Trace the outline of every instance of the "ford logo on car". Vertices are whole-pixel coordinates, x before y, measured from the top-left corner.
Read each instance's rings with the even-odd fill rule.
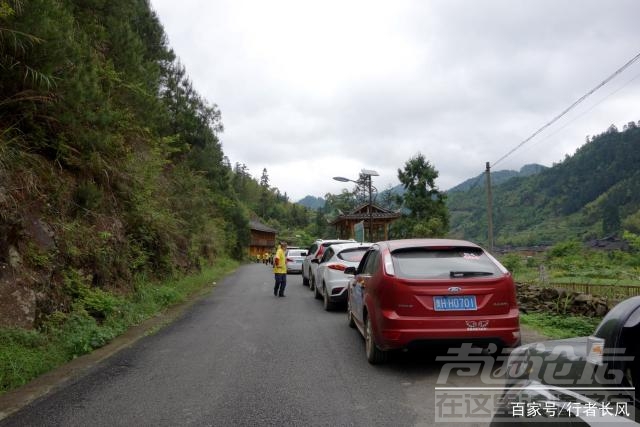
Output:
[[[449,287],[448,290],[449,291],[452,293],[457,293],[461,291],[463,289],[459,287]]]

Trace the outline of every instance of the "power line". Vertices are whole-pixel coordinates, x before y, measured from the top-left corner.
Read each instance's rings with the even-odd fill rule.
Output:
[[[636,56],[599,85],[581,98],[564,111],[550,122],[545,125],[532,135],[494,163],[493,166],[503,160],[514,152],[544,129],[552,124],[593,93],[598,89],[606,84],[614,77],[640,58],[640,54],[636,55]],[[543,141],[558,133],[567,126],[576,120],[592,110],[607,99],[622,90],[629,84],[638,78],[640,74],[636,74],[635,76],[627,81],[620,87],[606,95],[593,105],[566,123],[554,132],[543,139]],[[485,178],[486,171],[482,171],[470,186],[467,191],[470,191],[476,188],[481,181]]]
[[[509,156],[544,130],[550,126],[570,111],[596,91],[605,85],[615,77],[638,60],[640,57],[640,53],[639,53],[599,84],[577,100],[547,123],[540,128],[530,136],[521,142],[515,147],[492,164],[493,167]]]
[[[576,116],[569,120],[562,126],[544,138],[535,143],[538,144],[548,139],[557,134],[564,129],[570,124],[588,113],[610,97],[619,92],[636,79],[640,77],[640,73],[627,81],[621,86],[608,94],[591,106]]]

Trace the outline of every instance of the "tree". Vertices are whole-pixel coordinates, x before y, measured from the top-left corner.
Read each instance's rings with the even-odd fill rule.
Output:
[[[325,194],[325,204],[324,211],[329,214],[333,215],[337,215],[341,213],[347,213],[351,211],[356,207],[359,202],[354,193],[347,190],[343,189],[340,195],[335,195],[329,193]]]
[[[398,194],[393,191],[393,188],[390,184],[387,189],[380,193],[376,203],[380,206],[387,209],[394,211],[400,208],[403,200],[402,196]]]
[[[606,235],[619,234],[621,227],[621,221],[620,217],[619,208],[617,204],[612,201],[604,205],[602,228],[603,233]]]
[[[260,186],[267,189],[269,188],[269,178],[266,167],[265,169],[264,167],[263,169],[260,181]]]
[[[260,181],[260,194],[259,207],[260,215],[264,218],[267,216],[271,203],[270,203],[273,198],[270,193],[269,184],[269,179],[267,169],[263,167],[263,169]]]
[[[636,212],[626,217],[623,222],[622,225],[625,232],[629,232],[637,234],[640,234],[640,210],[637,210]]]
[[[166,109],[166,122],[161,130],[163,135],[172,136],[172,147],[175,157],[179,157],[194,147],[204,148],[211,144],[221,153],[217,156],[218,163],[222,163],[222,151],[217,135],[223,131],[223,126],[221,120],[221,113],[216,104],[211,105],[197,93],[192,84],[183,65],[175,61],[165,68],[161,89],[161,96]]]
[[[399,222],[397,231],[402,235],[398,237],[430,237],[441,236],[447,233],[449,225],[449,215],[445,203],[446,196],[438,190],[435,181],[438,176],[438,172],[425,158],[423,154],[419,153],[407,161],[403,170],[398,169],[398,177],[405,190],[404,199],[404,206],[408,211]]]
[[[22,12],[24,3],[20,0],[0,0],[0,69],[4,74],[13,73],[14,76],[21,76],[23,85],[26,82],[34,85],[48,88],[52,86],[54,82],[51,76],[43,73],[32,67],[29,63],[25,62],[25,57],[30,49],[35,45],[44,43],[43,39],[32,34],[7,26],[9,20]],[[13,103],[22,98],[28,98],[23,94],[17,93],[18,96],[11,100]],[[34,99],[33,92],[29,98]],[[6,103],[4,99],[0,105]],[[15,79],[17,83],[21,80]],[[2,88],[5,89],[3,84]]]

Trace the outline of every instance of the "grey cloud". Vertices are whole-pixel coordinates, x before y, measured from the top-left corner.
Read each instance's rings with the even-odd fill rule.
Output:
[[[198,90],[212,102],[220,106],[224,122],[223,147],[232,162],[244,162],[256,176],[265,168],[286,187],[286,174],[292,170],[320,170],[297,181],[295,188],[279,188],[295,199],[311,194],[320,196],[333,187],[330,168],[355,175],[362,166],[385,172],[376,181],[382,185],[395,179],[396,171],[412,156],[421,151],[440,172],[439,186],[445,189],[481,172],[486,161],[494,162],[637,53],[639,2],[632,0],[547,0],[525,1],[501,0],[444,0],[388,2],[326,2],[311,11],[301,5],[274,0],[269,6],[279,13],[293,6],[291,17],[278,23],[284,28],[261,27],[258,35],[245,32],[258,22],[251,2],[218,1],[214,2],[152,0],[176,50]],[[629,120],[640,120],[640,78],[607,99],[603,99],[640,72],[638,63],[558,124],[499,165],[515,169],[534,161],[549,165],[584,143],[584,135],[602,132],[613,122],[620,127]],[[257,36],[282,45],[255,44]],[[325,20],[319,23],[312,21],[317,14]],[[271,29],[280,33],[269,39]],[[306,32],[309,28],[327,33]]]

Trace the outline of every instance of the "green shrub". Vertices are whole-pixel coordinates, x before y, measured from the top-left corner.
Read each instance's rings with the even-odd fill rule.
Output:
[[[523,263],[521,258],[518,254],[510,253],[501,258],[500,261],[513,275],[522,268]]]
[[[86,181],[79,183],[74,196],[74,201],[80,213],[83,213],[97,209],[102,202],[103,192],[93,181]]]
[[[51,266],[52,260],[52,254],[49,253],[41,249],[30,241],[27,245],[27,249],[24,255],[24,258],[28,264],[34,267],[39,268],[46,268]]]
[[[95,319],[102,320],[116,313],[120,313],[120,309],[124,302],[124,299],[101,289],[90,285],[90,278],[78,270],[70,269],[64,273],[64,289],[65,293],[74,298],[74,305],[77,311],[83,311],[89,314]]]
[[[601,320],[600,318],[593,318],[581,316],[561,315],[542,313],[529,313],[527,314],[521,314],[520,319],[522,324],[532,327],[540,332],[544,335],[554,339],[558,339],[591,335],[599,324]]]
[[[582,244],[577,241],[564,241],[566,242],[561,242],[555,245],[549,250],[548,255],[550,259],[570,256],[574,256],[579,255],[582,251]]]
[[[92,289],[87,289],[81,299],[82,304],[89,314],[95,318],[105,318],[113,314],[120,312],[120,308],[123,302],[121,298],[97,288],[90,288]]]
[[[62,347],[69,358],[73,358],[87,353],[94,349],[102,346],[115,336],[109,328],[100,328],[96,320],[85,311],[77,310],[70,314],[66,322],[60,332],[60,339]]]

